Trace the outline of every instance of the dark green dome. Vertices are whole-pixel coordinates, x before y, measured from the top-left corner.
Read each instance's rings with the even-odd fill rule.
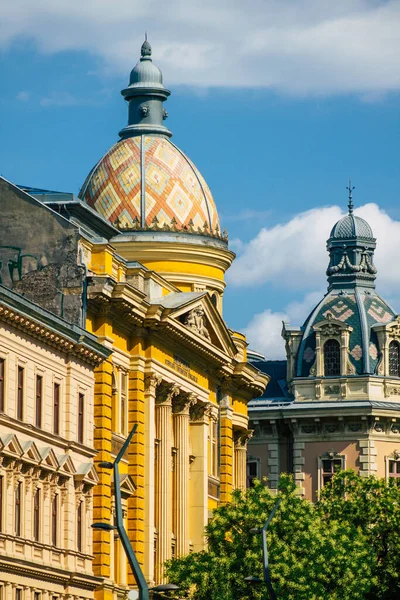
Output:
[[[369,224],[363,219],[351,213],[339,220],[332,229],[330,234],[330,238],[337,239],[348,239],[357,237],[367,239],[374,239],[372,230]]]

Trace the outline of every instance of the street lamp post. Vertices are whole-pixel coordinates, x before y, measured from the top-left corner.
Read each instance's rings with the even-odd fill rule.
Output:
[[[99,462],[99,468],[113,469],[114,486],[115,506],[116,515],[115,526],[105,523],[96,523],[91,526],[95,529],[110,531],[116,529],[119,535],[132,572],[139,590],[139,600],[149,600],[149,588],[137,558],[130,542],[123,523],[121,492],[120,485],[119,464],[125,453],[137,428],[138,424],[135,424],[119,452],[114,462]]]
[[[277,597],[273,588],[270,575],[269,565],[269,561],[267,545],[267,530],[272,519],[281,502],[282,498],[278,498],[263,528],[254,528],[250,530],[250,533],[257,534],[262,534],[263,553],[263,561],[264,579],[268,592],[268,594],[271,600],[277,600]],[[251,583],[257,583],[261,580],[255,577],[249,577],[245,579]]]

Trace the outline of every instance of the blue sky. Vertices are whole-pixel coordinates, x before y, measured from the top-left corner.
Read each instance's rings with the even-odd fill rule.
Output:
[[[173,92],[166,105],[174,141],[190,156],[207,180],[216,201],[222,224],[228,229],[232,246],[239,257],[228,278],[224,315],[231,328],[248,329],[250,341],[272,357],[283,355],[279,334],[281,317],[299,325],[325,288],[326,237],[347,203],[346,183],[350,174],[355,186],[354,199],[362,215],[368,217],[378,238],[378,288],[400,309],[400,269],[397,257],[400,250],[399,160],[398,155],[400,120],[398,55],[399,51],[400,2],[351,1],[333,3],[307,0],[272,2],[254,0],[250,17],[238,2],[203,3],[201,12],[194,2],[174,3],[177,12],[164,15],[159,1],[146,13],[141,4],[116,0],[111,16],[108,2],[101,0],[84,3],[44,0],[39,4],[16,0],[12,6],[0,7],[1,94],[0,99],[0,173],[12,182],[77,193],[91,167],[116,140],[118,132],[127,120],[126,106],[120,94],[138,57],[145,28],[148,32],[155,63],[163,69],[165,85]]]

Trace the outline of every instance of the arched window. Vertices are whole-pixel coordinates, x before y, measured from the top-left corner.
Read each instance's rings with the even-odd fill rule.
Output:
[[[218,297],[216,293],[215,293],[214,292],[211,296],[211,301],[215,308],[216,307],[217,309]]]
[[[338,341],[333,339],[330,339],[325,342],[324,347],[324,376],[336,376],[340,375],[341,371],[340,364],[340,345]]]
[[[396,341],[391,341],[389,345],[389,375],[394,376],[400,376],[400,344]]]

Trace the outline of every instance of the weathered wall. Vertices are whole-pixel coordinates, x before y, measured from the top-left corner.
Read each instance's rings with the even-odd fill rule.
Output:
[[[75,226],[30,196],[6,181],[0,178],[0,283],[12,289],[34,302],[72,323],[81,324],[83,288],[85,269],[78,264],[78,251],[79,231]]]

